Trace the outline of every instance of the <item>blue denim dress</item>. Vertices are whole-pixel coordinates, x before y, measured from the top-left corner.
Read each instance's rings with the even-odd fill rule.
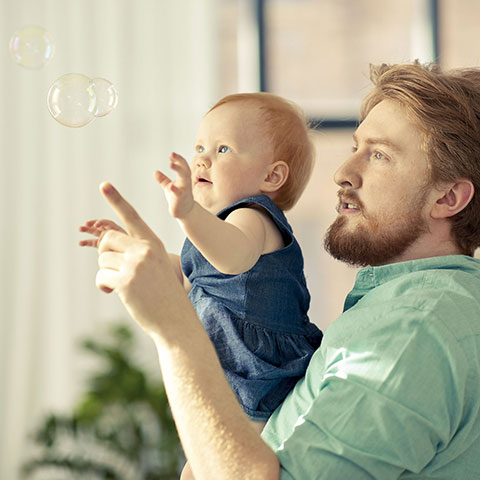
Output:
[[[282,249],[261,256],[255,265],[248,271],[237,275],[222,274],[211,265],[188,239],[184,243],[181,258],[183,272],[192,284],[189,297],[217,351],[223,370],[244,410],[251,419],[258,421],[266,421],[296,383],[304,374],[313,353],[321,343],[322,333],[314,324],[310,323],[307,314],[310,301],[303,270],[303,255],[284,214],[266,195],[258,195],[240,201],[221,211],[217,216],[223,220],[235,209],[258,205],[269,213],[283,236],[285,245]]]

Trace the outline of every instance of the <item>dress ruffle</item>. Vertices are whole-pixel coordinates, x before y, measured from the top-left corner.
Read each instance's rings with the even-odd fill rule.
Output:
[[[233,315],[229,310],[209,299],[203,299],[194,305],[201,317],[204,325],[216,349],[225,373],[246,413],[254,420],[266,420],[283,400],[296,383],[304,374],[313,352],[319,347],[323,334],[311,324],[306,323],[305,335],[283,333],[250,323]]]

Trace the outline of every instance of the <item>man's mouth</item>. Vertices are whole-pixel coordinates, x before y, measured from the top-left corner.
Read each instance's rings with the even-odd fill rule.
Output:
[[[356,192],[349,192],[342,189],[337,192],[339,202],[337,205],[336,209],[339,214],[353,214],[358,213],[363,211],[363,206],[361,202],[357,197]]]
[[[342,202],[341,200],[337,206],[337,211],[339,214],[352,213],[360,212],[360,207],[357,205],[353,203],[347,202]]]

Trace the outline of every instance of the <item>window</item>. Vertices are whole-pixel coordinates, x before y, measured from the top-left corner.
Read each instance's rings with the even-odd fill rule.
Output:
[[[422,61],[434,61],[437,51],[437,0],[405,0],[401,2],[385,2],[380,0],[224,0],[220,2],[222,10],[221,47],[223,52],[220,73],[223,93],[263,89],[286,97],[301,105],[309,116],[322,121],[318,126],[353,126],[361,100],[370,87],[368,76],[370,63],[396,63],[418,58]]]

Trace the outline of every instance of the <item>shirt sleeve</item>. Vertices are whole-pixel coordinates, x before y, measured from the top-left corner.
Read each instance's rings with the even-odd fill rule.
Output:
[[[290,435],[283,439],[275,449],[282,466],[281,479],[325,479],[332,480],[397,479],[405,472],[425,472],[437,452],[447,446],[461,421],[462,393],[465,388],[466,360],[453,334],[440,322],[431,321],[423,312],[403,308],[389,314],[393,325],[398,325],[397,330],[377,328],[337,346],[326,345],[324,368],[319,382],[312,393],[312,403],[293,427]],[[313,364],[308,375],[315,375],[315,368]],[[281,409],[275,421],[281,421]],[[303,388],[309,388],[307,379]]]

